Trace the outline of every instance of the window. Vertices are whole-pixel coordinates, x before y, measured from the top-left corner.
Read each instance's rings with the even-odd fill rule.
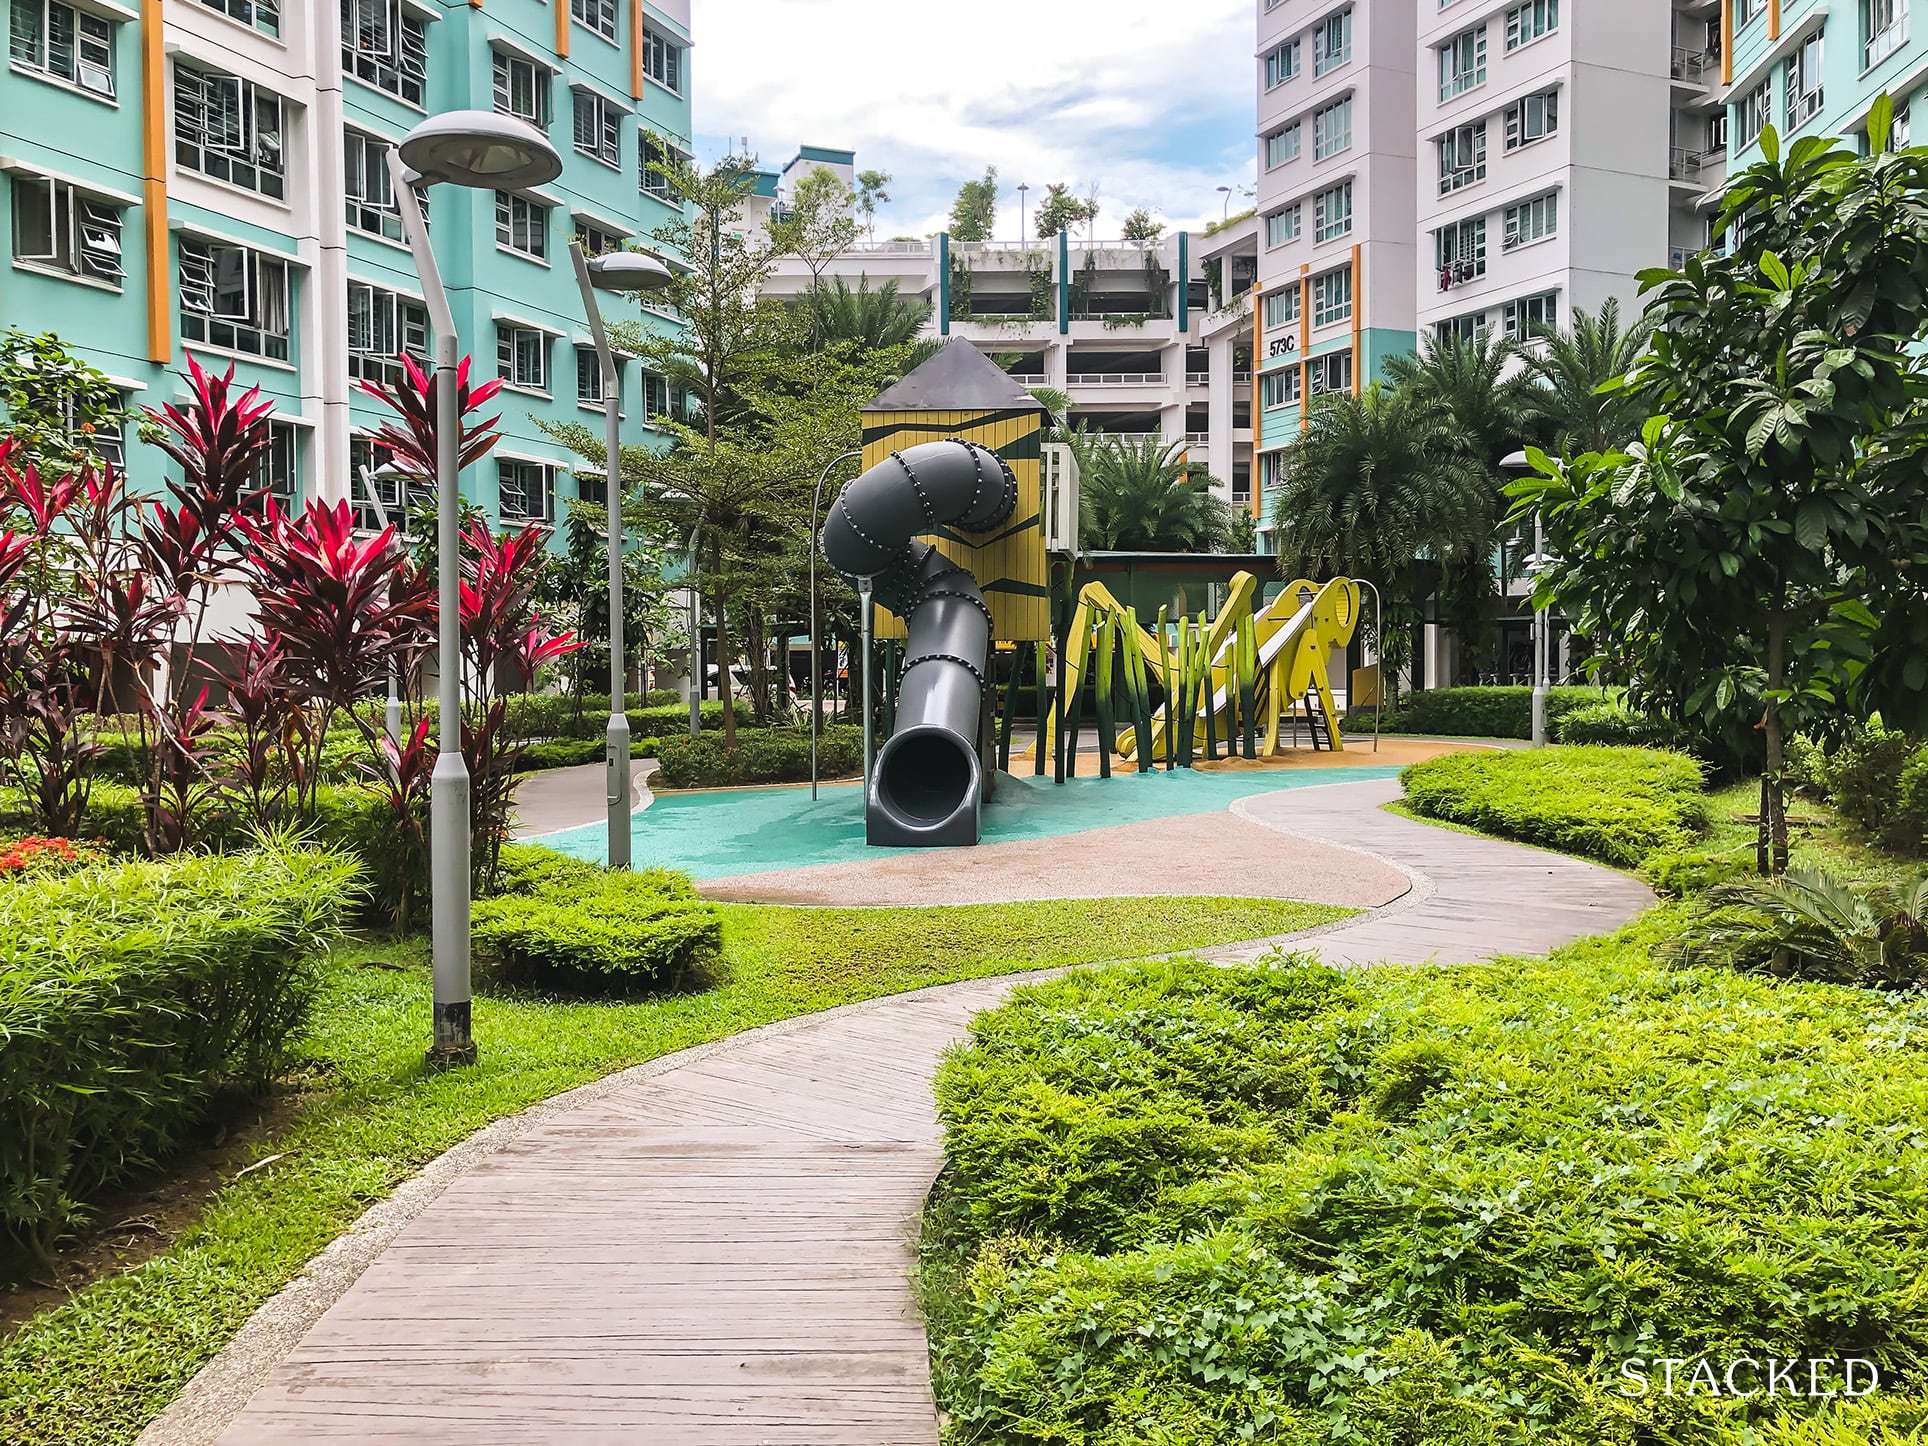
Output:
[[[11,0],[9,58],[15,64],[67,82],[93,94],[110,99],[115,95],[114,22],[51,0]]]
[[[549,208],[515,193],[499,190],[495,194],[496,241],[498,246],[536,260],[545,260]]]
[[[652,80],[679,96],[682,92],[683,48],[647,24],[644,28],[644,52],[645,72]]]
[[[1863,69],[1870,69],[1908,41],[1908,0],[1861,0],[1861,12],[1864,41]]]
[[[1301,393],[1301,380],[1300,369],[1295,363],[1282,368],[1263,373],[1260,379],[1262,408],[1269,409],[1295,405],[1299,402]]]
[[[1321,243],[1350,233],[1352,229],[1352,209],[1353,187],[1349,180],[1318,194],[1315,200],[1315,242]]]
[[[1765,80],[1739,99],[1733,110],[1732,130],[1736,145],[1743,150],[1754,143],[1772,120],[1772,100],[1770,83]]]
[[[1442,342],[1458,340],[1470,341],[1483,340],[1488,331],[1487,312],[1481,311],[1447,319],[1434,324],[1435,337]]]
[[[1528,0],[1505,13],[1505,50],[1510,52],[1539,39],[1557,29],[1559,22],[1559,0]]]
[[[16,264],[105,282],[118,288],[123,280],[121,208],[76,191],[69,185],[49,178],[23,175],[13,179],[13,253]]]
[[[1909,97],[1896,101],[1890,139],[1890,149],[1896,152],[1910,148],[1911,143],[1911,121],[1912,101]]]
[[[1301,228],[1302,204],[1295,203],[1265,216],[1265,245],[1270,248],[1286,245],[1298,239]]]
[[[1352,142],[1352,98],[1348,96],[1314,113],[1314,148],[1315,160],[1324,160],[1349,148]]]
[[[1557,324],[1558,292],[1548,292],[1507,302],[1502,308],[1504,335],[1509,340],[1524,340],[1538,335]]]
[[[1266,136],[1264,146],[1265,165],[1267,169],[1275,168],[1298,158],[1301,152],[1301,127],[1297,121]]]
[[[1439,49],[1439,98],[1443,103],[1484,83],[1486,79],[1486,26],[1481,25],[1456,37]]]
[[[1442,290],[1483,277],[1487,269],[1487,229],[1485,216],[1477,216],[1442,228],[1435,232],[1436,265]]]
[[[1300,70],[1301,42],[1295,38],[1281,43],[1265,54],[1265,89],[1270,90],[1296,77]]]
[[[389,145],[384,141],[353,131],[346,131],[344,137],[344,179],[346,223],[352,229],[398,241],[404,239],[388,164]],[[418,189],[418,201],[425,199]]]
[[[201,0],[210,8],[271,36],[280,37],[280,0]]]
[[[268,425],[270,441],[268,447],[255,462],[251,483],[257,495],[266,493],[284,513],[298,509],[300,492],[298,470],[299,441],[297,428],[290,423],[270,421]]]
[[[1307,367],[1310,393],[1315,396],[1323,394],[1348,392],[1352,389],[1353,361],[1350,351],[1336,351],[1311,359]]]
[[[284,261],[245,248],[183,238],[179,244],[179,296],[181,336],[186,340],[233,351],[285,361],[289,358],[290,306],[288,267]]]
[[[1298,284],[1292,283],[1282,289],[1267,293],[1264,297],[1264,324],[1267,329],[1277,329],[1296,323],[1300,318],[1301,289]]]
[[[1737,27],[1746,25],[1763,12],[1768,0],[1736,0],[1736,14],[1735,23]]]
[[[616,0],[570,0],[571,15],[579,23],[612,41],[617,39],[618,31]]]
[[[546,392],[548,388],[547,368],[549,345],[549,335],[534,328],[505,324],[497,324],[498,353],[498,374],[508,385],[527,390]]]
[[[530,60],[497,52],[494,57],[494,110],[519,118],[546,131],[550,118],[550,71]]]
[[[574,146],[577,151],[614,168],[620,168],[620,132],[622,111],[597,92],[578,88],[574,93]]]
[[[639,149],[641,191],[646,194],[669,203],[675,204],[676,191],[668,173],[685,162],[685,157],[660,137],[646,132]]]
[[[1446,133],[1439,139],[1439,192],[1447,194],[1484,179],[1486,175],[1486,123],[1482,121],[1471,125],[1462,126]]]
[[[1558,234],[1558,193],[1549,193],[1505,208],[1502,250],[1510,250]]]
[[[277,200],[285,197],[286,183],[282,142],[282,98],[238,77],[200,70],[178,61],[175,66],[175,136],[177,161],[182,167]]]
[[[344,73],[415,106],[422,106],[427,53],[426,23],[402,11],[398,0],[341,0],[342,66]]]
[[[1349,320],[1353,313],[1353,282],[1352,273],[1349,267],[1333,271],[1314,277],[1311,284],[1312,298],[1312,325],[1317,328]]]
[[[1727,150],[1729,117],[1725,108],[1713,112],[1707,116],[1707,152],[1709,156],[1722,154]],[[1901,115],[1898,108],[1897,119]]]
[[[586,257],[594,257],[624,249],[624,239],[617,234],[586,222],[578,224],[576,237]]]
[[[540,462],[498,460],[498,509],[502,521],[549,521],[552,515],[554,470]]]
[[[379,287],[351,280],[347,287],[349,376],[398,387],[406,381],[406,371],[399,359],[403,351],[423,363],[429,354],[429,324],[425,307]]]
[[[642,375],[643,416],[653,422],[656,417],[675,415],[673,394],[666,379],[658,374],[645,370]]]
[[[576,353],[577,399],[580,404],[593,405],[600,408],[604,402],[602,368],[597,354],[593,347],[577,347]],[[621,357],[617,358],[619,397],[622,361]]]
[[[1805,40],[1788,60],[1786,67],[1786,109],[1790,131],[1816,116],[1823,104],[1822,55],[1823,33],[1818,31]]]
[[[1506,108],[1504,115],[1505,129],[1505,149],[1509,151],[1537,142],[1557,133],[1559,94],[1556,89],[1528,96]]]
[[[1352,12],[1349,8],[1339,13],[1328,17],[1316,26],[1313,33],[1314,76],[1322,76],[1351,60],[1351,26]]]

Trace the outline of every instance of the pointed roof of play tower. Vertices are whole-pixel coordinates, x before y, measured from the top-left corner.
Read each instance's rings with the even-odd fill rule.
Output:
[[[1040,402],[974,345],[960,339],[949,343],[924,363],[884,391],[862,410],[866,413],[893,412],[1045,410]]]

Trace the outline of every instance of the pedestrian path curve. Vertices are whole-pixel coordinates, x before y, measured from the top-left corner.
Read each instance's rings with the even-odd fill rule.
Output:
[[[149,1446],[196,1442],[649,1442],[653,1446],[934,1446],[937,1437],[924,1334],[908,1280],[917,1215],[942,1156],[929,1082],[941,1052],[1018,981],[1006,978],[945,986],[788,1022],[613,1076],[484,1133],[389,1215],[343,1239],[259,1315],[141,1440]],[[1251,796],[1233,809],[1260,826],[1367,852],[1411,876],[1412,889],[1396,903],[1294,942],[1340,965],[1379,961],[1452,963],[1545,949],[1621,923],[1652,901],[1637,881],[1583,861],[1422,825],[1384,811],[1398,784],[1378,779]],[[1277,940],[1204,951],[1226,962],[1256,957]]]

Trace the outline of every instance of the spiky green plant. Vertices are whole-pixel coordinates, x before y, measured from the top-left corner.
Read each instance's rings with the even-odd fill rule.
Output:
[[[1187,462],[1183,439],[1166,444],[1155,438],[1136,439],[1095,434],[1077,428],[1064,437],[1079,465],[1080,540],[1087,549],[1165,552],[1217,551],[1229,546],[1233,533],[1233,509],[1213,492],[1215,482],[1204,469]]]
[[[1860,891],[1820,870],[1791,870],[1780,878],[1752,878],[1721,884],[1707,893],[1708,909],[1681,947],[1685,962],[1722,964],[1742,971],[1883,988],[1917,987],[1928,981],[1928,875],[1901,890],[1883,885]]]
[[[1589,451],[1606,451],[1636,436],[1645,417],[1644,409],[1629,401],[1624,391],[1600,392],[1602,385],[1629,373],[1652,336],[1652,323],[1642,317],[1622,328],[1618,300],[1610,297],[1596,314],[1575,310],[1570,328],[1552,328],[1544,336],[1537,352],[1526,357],[1527,373],[1535,384],[1529,394],[1529,407],[1556,448],[1567,456]]]

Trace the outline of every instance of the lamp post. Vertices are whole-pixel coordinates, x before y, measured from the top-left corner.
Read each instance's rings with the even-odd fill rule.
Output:
[[[841,462],[862,457],[860,449],[842,453],[827,463],[820,475],[814,494],[809,549],[809,598],[810,650],[812,677],[811,758],[812,801],[818,800],[818,740],[821,728],[821,669],[817,588],[817,563],[822,491],[830,471]]]
[[[700,615],[700,595],[698,587],[698,541],[700,528],[693,528],[689,537],[687,573],[688,580],[691,671],[689,706],[689,734],[693,738],[700,736],[701,723],[700,706],[705,690]]]
[[[1233,188],[1227,185],[1219,185],[1215,189],[1224,195],[1224,201],[1222,205],[1222,222],[1229,217],[1229,202],[1231,198]]]
[[[473,1063],[477,1056],[472,1034],[469,931],[471,780],[461,752],[461,634],[459,610],[459,492],[461,412],[457,382],[459,347],[456,327],[414,188],[439,183],[486,190],[527,188],[553,180],[562,170],[562,159],[541,131],[512,117],[484,111],[458,110],[431,116],[414,127],[388,156],[395,201],[422,285],[434,335],[437,458],[438,656],[438,754],[432,777],[430,811],[433,1037],[427,1060],[436,1069]]]
[[[1548,687],[1549,653],[1549,619],[1537,596],[1537,575],[1545,560],[1543,520],[1537,507],[1534,514],[1534,552],[1527,560],[1527,570],[1535,578],[1536,586],[1532,615],[1533,677],[1531,700],[1531,746],[1537,749],[1547,745],[1546,703]],[[1499,463],[1502,473],[1513,476],[1524,476],[1534,469],[1522,449],[1510,454]]]
[[[1028,183],[1020,183],[1016,188],[1020,198],[1020,228],[1019,242],[1022,247],[1028,238],[1026,220],[1026,204],[1030,187]]]
[[[406,493],[399,489],[404,488],[409,474],[390,462],[377,469],[361,468],[361,479],[364,490],[375,512],[380,527],[386,529],[391,521],[377,485],[378,480],[395,482],[398,486],[398,501],[401,505],[402,521],[399,536],[406,546]],[[387,695],[385,709],[385,735],[399,752],[401,735],[401,705],[398,667],[392,660],[387,667]]]
[[[630,868],[630,732],[626,713],[623,608],[623,539],[620,434],[620,376],[595,295],[598,290],[637,293],[662,291],[672,280],[670,271],[661,261],[637,252],[617,251],[586,258],[579,242],[571,240],[569,248],[598,357],[602,380],[605,421],[609,636],[611,709],[606,731],[607,773],[607,867]]]
[[[873,619],[872,610],[873,579],[861,576],[858,581],[861,620],[863,709],[862,714],[863,738],[863,777],[867,789],[870,782],[872,769],[873,747],[872,640]]]

